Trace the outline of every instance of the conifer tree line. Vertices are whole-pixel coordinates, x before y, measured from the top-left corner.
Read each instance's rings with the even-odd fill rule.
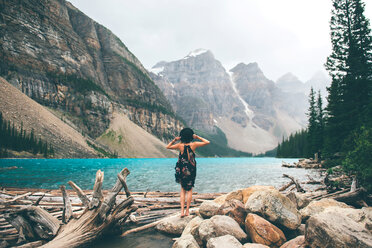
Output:
[[[310,105],[308,114],[307,141],[307,156],[298,157],[312,157],[313,153],[318,151],[322,152],[323,157],[336,162],[333,164],[342,164],[345,171],[355,174],[359,179],[360,183],[370,191],[372,190],[372,65],[372,39],[369,21],[364,15],[365,4],[360,0],[332,0],[333,6],[330,24],[332,51],[327,60],[325,66],[331,77],[332,81],[331,86],[327,88],[328,94],[327,99],[328,103],[323,112],[321,98],[315,99],[315,92],[311,90],[309,98]],[[297,154],[298,148],[292,147],[292,152],[282,152],[283,148],[294,142],[296,135],[292,135],[278,147],[278,156],[282,157]]]
[[[54,149],[51,145],[46,142],[42,141],[41,138],[37,139],[34,134],[34,131],[28,132],[24,129],[22,124],[20,130],[17,129],[14,124],[9,121],[6,121],[3,117],[0,111],[0,158],[10,157],[9,156],[8,150],[19,151],[17,152],[23,151],[27,151],[33,153],[34,155],[38,154],[42,154],[46,158],[50,157],[54,155]]]

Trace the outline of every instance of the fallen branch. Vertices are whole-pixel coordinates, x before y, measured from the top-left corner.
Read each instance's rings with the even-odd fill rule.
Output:
[[[295,185],[298,193],[299,192],[305,193],[306,191],[301,187],[299,182],[298,181],[298,180],[293,177],[286,174],[283,174],[284,177],[289,178]]]

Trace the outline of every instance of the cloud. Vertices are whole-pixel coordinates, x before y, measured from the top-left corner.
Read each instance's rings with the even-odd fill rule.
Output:
[[[248,63],[257,62],[268,78],[275,80],[282,75],[290,71],[304,81],[308,80],[315,72],[323,68],[326,58],[330,54],[331,48],[329,34],[329,23],[331,7],[330,1],[320,0],[307,1],[303,0],[202,0],[138,0],[134,1],[124,0],[72,0],[74,5],[89,16],[114,32],[140,60],[146,68],[150,68],[159,61],[163,60],[168,61],[176,60],[186,56],[189,52],[198,48],[210,49],[218,60],[220,60],[228,70],[240,62]],[[365,15],[371,19],[372,10],[368,4]]]

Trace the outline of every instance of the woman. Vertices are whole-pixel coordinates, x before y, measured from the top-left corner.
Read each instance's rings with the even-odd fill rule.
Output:
[[[183,128],[180,133],[180,137],[176,137],[165,147],[168,149],[176,149],[180,151],[178,161],[175,168],[176,170],[175,176],[176,178],[176,182],[181,184],[181,192],[180,196],[181,210],[181,217],[189,215],[189,208],[191,203],[192,197],[192,189],[194,185],[196,174],[196,169],[195,152],[196,148],[204,146],[209,144],[209,141],[195,134],[192,129],[188,128]],[[186,197],[186,214],[184,211],[185,195]],[[192,142],[194,138],[195,139],[201,140],[197,142]],[[175,142],[180,140],[180,143],[174,144]]]

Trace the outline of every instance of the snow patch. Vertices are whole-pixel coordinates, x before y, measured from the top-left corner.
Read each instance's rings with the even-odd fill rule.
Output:
[[[160,67],[155,67],[154,69],[154,67],[150,69],[151,72],[157,75],[158,75],[164,70],[164,66]]]
[[[245,109],[245,112],[249,120],[253,120],[254,114],[253,110],[250,109],[248,104],[241,96],[238,91],[236,87],[236,84],[233,78],[233,73],[230,71],[228,71],[229,77],[230,75],[230,79],[232,86],[232,87],[234,91],[237,95],[239,99],[242,103]]]
[[[209,51],[205,49],[197,49],[191,52],[185,57],[182,59],[187,59],[191,57],[195,57],[207,52]]]

